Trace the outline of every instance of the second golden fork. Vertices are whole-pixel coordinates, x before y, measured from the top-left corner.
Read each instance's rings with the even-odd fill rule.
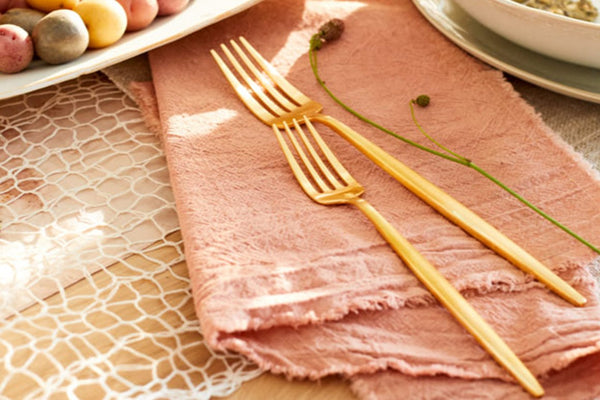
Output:
[[[308,136],[297,120],[293,119],[290,127],[285,121],[283,127],[287,140],[277,126],[273,125],[274,132],[295,177],[306,194],[315,202],[325,205],[348,204],[355,206],[365,214],[402,260],[419,280],[497,362],[513,375],[518,382],[532,395],[538,397],[544,395],[544,390],[534,376],[508,346],[450,283],[367,201],[361,196],[365,190],[349,173],[330,150],[306,116],[302,123],[309,131]]]

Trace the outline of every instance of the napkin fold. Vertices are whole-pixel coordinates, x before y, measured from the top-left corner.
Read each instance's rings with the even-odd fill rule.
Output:
[[[335,153],[366,190],[365,197],[457,287],[535,374],[545,379],[585,383],[585,392],[566,398],[581,399],[600,395],[600,370],[590,367],[587,376],[574,378],[568,370],[594,365],[600,345],[600,312],[594,279],[585,266],[595,258],[593,253],[473,171],[415,149],[360,122],[339,108],[316,84],[307,59],[308,40],[321,24],[334,17],[344,19],[347,30],[339,41],[327,45],[318,55],[321,74],[329,86],[354,108],[403,135],[422,140],[410,117],[408,101],[422,93],[430,94],[433,103],[417,113],[422,125],[446,146],[466,156],[586,238],[600,237],[600,186],[597,173],[556,136],[506,82],[501,73],[468,56],[431,27],[408,0],[338,1],[266,0],[246,11],[149,54],[154,87],[138,84],[132,87],[152,124],[160,125],[184,241],[197,314],[207,341],[213,348],[240,351],[267,370],[293,377],[317,378],[330,374],[344,374],[352,379],[355,392],[364,399],[409,398],[431,399],[460,391],[462,398],[528,397],[517,385],[415,279],[365,217],[351,207],[325,207],[312,202],[298,186],[271,131],[244,107],[217,68],[208,50],[242,34],[294,85],[325,106],[325,111],[347,123],[451,194],[537,257],[588,297],[590,303],[581,309],[573,307],[436,213],[328,128],[317,127]]]

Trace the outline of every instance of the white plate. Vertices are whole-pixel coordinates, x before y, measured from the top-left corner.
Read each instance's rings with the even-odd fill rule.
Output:
[[[503,71],[527,81],[550,90],[573,97],[593,102],[600,103],[600,69],[581,66],[551,58],[517,45],[483,26],[459,7],[452,0],[413,0],[414,4],[431,24],[453,42],[464,50],[485,62]]]
[[[523,5],[513,0],[453,0],[476,20],[489,29],[514,42],[533,51],[561,60],[595,68],[600,68],[600,23],[597,19],[593,21],[585,21],[560,15]],[[600,8],[600,0],[591,0],[592,5]]]
[[[192,0],[186,9],[179,13],[171,16],[157,18],[150,26],[143,30],[126,34],[121,40],[113,45],[103,49],[88,51],[81,57],[71,62],[60,65],[50,65],[38,60],[33,63],[25,70],[15,74],[0,74],[0,99],[2,99],[29,92],[61,82],[75,78],[81,75],[97,71],[101,69],[176,40],[205,27],[240,12],[261,1],[257,0]]]

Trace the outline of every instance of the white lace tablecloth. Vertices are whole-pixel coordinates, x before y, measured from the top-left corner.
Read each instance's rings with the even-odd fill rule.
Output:
[[[255,366],[235,354],[215,354],[204,345],[193,307],[165,159],[158,139],[146,128],[136,104],[126,95],[128,81],[148,78],[143,56],[104,71],[110,77],[97,73],[30,94],[0,101],[0,314],[0,396],[10,399],[71,398],[138,398],[203,399],[226,395],[260,373]],[[598,169],[600,165],[600,106],[555,94],[509,77],[522,96],[535,107],[553,129]],[[600,263],[591,266],[600,276]]]
[[[96,398],[134,398],[207,399],[232,392],[244,381],[257,376],[259,370],[241,357],[231,354],[216,354],[205,346],[194,311],[166,164],[158,138],[147,129],[135,103],[102,74],[97,73],[26,95],[0,101],[0,314],[0,397],[9,399]]]

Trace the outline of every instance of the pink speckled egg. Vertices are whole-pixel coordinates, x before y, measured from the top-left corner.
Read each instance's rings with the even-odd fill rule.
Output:
[[[158,4],[159,8],[158,13],[159,16],[163,16],[175,14],[181,12],[188,4],[190,0],[158,0]]]
[[[28,33],[22,28],[18,26],[10,24],[2,24],[0,27],[0,72],[5,73],[16,73],[26,68],[30,63],[33,58],[34,53],[34,49],[32,40]]]

